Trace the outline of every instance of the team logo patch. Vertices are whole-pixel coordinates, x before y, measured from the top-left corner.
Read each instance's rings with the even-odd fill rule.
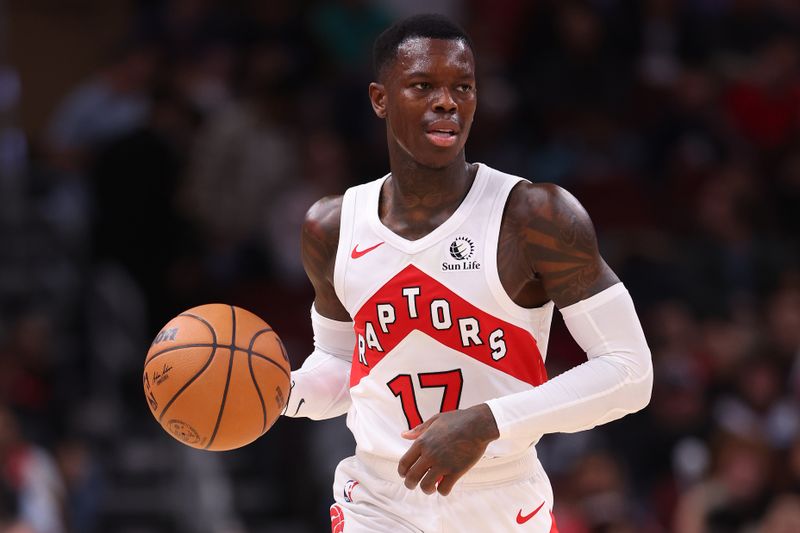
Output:
[[[345,519],[343,509],[338,504],[334,504],[330,507],[331,525],[331,529],[332,533],[343,533],[345,525]]]
[[[476,248],[474,242],[469,238],[465,236],[458,236],[450,244],[448,249],[449,255],[455,262],[448,260],[442,261],[442,271],[454,271],[477,270],[481,268],[481,264],[477,261],[473,259]]]
[[[352,493],[355,488],[359,485],[359,481],[350,479],[345,483],[343,491],[345,501],[349,503],[353,501],[352,497]]]

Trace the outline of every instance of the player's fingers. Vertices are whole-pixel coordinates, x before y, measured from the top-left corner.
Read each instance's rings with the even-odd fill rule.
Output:
[[[428,471],[431,466],[430,461],[423,457],[420,457],[408,470],[405,476],[404,481],[405,486],[410,490],[415,488],[423,477]]]
[[[398,473],[401,477],[405,477],[408,471],[411,467],[419,458],[421,454],[420,447],[416,441],[411,446],[401,458],[398,465]]]
[[[417,438],[425,432],[436,419],[438,417],[438,413],[429,419],[413,428],[405,431],[400,434],[404,438],[413,440]]]
[[[447,496],[452,490],[455,484],[461,476],[461,474],[456,475],[447,475],[442,478],[439,482],[437,486],[437,491],[444,496]]]
[[[427,472],[419,483],[421,490],[426,494],[431,494],[435,493],[437,489],[437,485],[441,480],[443,476],[442,471],[436,467],[432,467]]]

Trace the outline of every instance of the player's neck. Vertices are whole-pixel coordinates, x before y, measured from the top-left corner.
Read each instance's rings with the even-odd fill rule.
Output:
[[[465,162],[463,155],[447,167],[435,169],[423,167],[412,161],[396,164],[393,160],[391,166],[392,174],[382,189],[379,211],[380,220],[388,227],[403,237],[412,240],[422,237],[437,227],[453,214],[469,191],[479,167]]]
[[[406,210],[428,210],[432,211],[454,209],[460,204],[472,185],[477,169],[477,165],[471,165],[466,162],[462,151],[462,155],[445,168],[430,168],[422,166],[410,159],[406,159],[399,161],[391,160],[391,175],[387,185],[386,192],[390,192],[391,207]]]

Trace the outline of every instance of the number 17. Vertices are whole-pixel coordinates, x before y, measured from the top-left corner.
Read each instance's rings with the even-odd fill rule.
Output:
[[[459,408],[461,393],[463,386],[463,378],[461,369],[447,371],[424,373],[419,373],[417,377],[421,388],[432,388],[439,387],[444,389],[439,412],[453,411]],[[423,420],[419,412],[414,386],[411,374],[399,374],[386,384],[395,396],[400,397],[402,409],[410,429],[422,424]]]

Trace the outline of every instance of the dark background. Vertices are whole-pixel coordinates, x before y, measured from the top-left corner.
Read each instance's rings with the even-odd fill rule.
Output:
[[[352,447],[342,419],[321,423],[283,419],[263,438],[239,451],[217,454],[194,451],[174,441],[152,420],[141,392],[141,365],[151,339],[168,319],[190,306],[215,301],[241,305],[269,321],[284,339],[296,368],[312,348],[308,312],[313,297],[299,260],[299,227],[305,211],[317,198],[381,176],[388,170],[383,124],[373,116],[367,97],[372,40],[393,19],[422,10],[444,11],[463,24],[476,42],[480,101],[467,159],[567,188],[587,207],[596,225],[603,255],[632,292],[653,352],[656,386],[648,409],[587,433],[545,436],[537,447],[556,490],[555,512],[561,532],[800,532],[800,44],[800,4],[791,0],[402,1],[0,0],[0,533],[190,532],[306,532],[327,530],[333,466]],[[582,357],[557,316],[546,362],[551,376],[579,362]]]

